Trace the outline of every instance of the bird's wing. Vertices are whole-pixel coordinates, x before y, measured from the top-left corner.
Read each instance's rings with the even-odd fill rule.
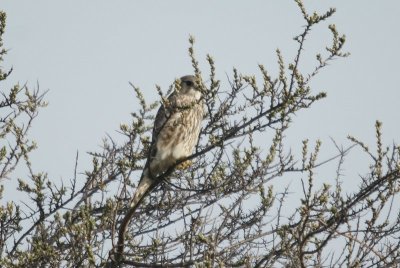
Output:
[[[133,207],[137,207],[146,194],[154,187],[154,181],[151,177],[149,173],[149,166],[151,162],[155,156],[157,152],[157,148],[156,144],[160,133],[164,127],[167,123],[173,112],[176,105],[176,95],[174,91],[172,94],[170,94],[165,105],[164,106],[164,102],[160,107],[157,113],[155,118],[152,136],[152,141],[149,155],[147,161],[145,165],[144,170],[140,179],[135,193],[131,205]]]
[[[152,142],[154,142],[157,140],[158,136],[166,122],[168,118],[168,112],[164,105],[165,104],[162,104],[158,111],[156,116],[155,118],[152,136]]]
[[[174,91],[173,93],[168,96],[166,105],[162,104],[159,109],[156,115],[152,134],[152,146],[151,151],[149,157],[153,157],[155,156],[157,151],[155,142],[156,144],[159,135],[162,130],[173,113],[174,107],[176,104],[176,95]]]

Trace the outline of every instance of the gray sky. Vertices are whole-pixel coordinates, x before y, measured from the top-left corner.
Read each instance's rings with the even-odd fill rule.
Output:
[[[33,88],[39,83],[42,90],[50,90],[47,96],[50,105],[42,111],[35,123],[31,133],[40,146],[33,158],[36,171],[45,170],[55,179],[71,177],[73,170],[75,152],[79,150],[82,158],[80,172],[89,167],[89,158],[83,154],[87,151],[97,151],[106,132],[117,138],[115,131],[121,123],[130,122],[130,113],[138,109],[129,81],[140,87],[151,101],[157,100],[154,85],[159,84],[166,90],[175,78],[192,72],[187,50],[189,33],[195,36],[198,60],[207,74],[205,57],[208,52],[214,56],[219,77],[226,86],[226,73],[230,74],[233,66],[245,74],[259,74],[256,64],[261,63],[274,74],[277,69],[275,51],[279,46],[287,62],[294,58],[296,43],[291,39],[301,32],[304,22],[296,4],[292,0],[222,1],[126,1],[45,1],[41,0],[31,1],[1,0],[0,8],[7,12],[8,24],[4,38],[5,47],[10,49],[3,66],[15,68],[13,74],[1,87],[10,86],[18,81],[22,84],[26,82]],[[315,62],[313,55],[331,42],[328,24],[335,23],[339,31],[347,36],[346,51],[352,52],[349,58],[335,61],[318,76],[312,84],[315,91],[324,90],[328,92],[328,98],[316,104],[309,110],[300,112],[295,119],[288,137],[292,145],[300,149],[300,141],[306,138],[313,140],[320,138],[328,154],[333,151],[328,137],[334,138],[339,143],[349,144],[344,138],[350,133],[374,146],[374,123],[376,119],[382,120],[385,142],[399,141],[400,131],[398,109],[400,97],[399,75],[400,49],[400,1],[331,0],[327,1],[305,1],[306,8],[310,13],[315,10],[322,11],[335,6],[338,12],[331,19],[315,28],[306,43],[303,64],[304,70],[310,70]],[[368,166],[363,165],[363,171],[367,171]]]

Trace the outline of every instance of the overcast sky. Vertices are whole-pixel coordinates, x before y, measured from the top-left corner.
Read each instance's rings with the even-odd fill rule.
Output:
[[[89,158],[82,155],[86,152],[98,150],[102,138],[108,133],[115,137],[119,124],[130,121],[130,113],[137,111],[138,106],[128,82],[132,82],[143,90],[149,100],[154,101],[157,97],[154,85],[158,84],[166,90],[175,78],[193,72],[187,50],[189,33],[195,36],[198,59],[207,74],[205,58],[207,52],[214,56],[218,76],[226,87],[226,74],[230,75],[234,65],[243,74],[258,74],[257,65],[261,63],[274,74],[277,69],[275,50],[279,47],[287,61],[294,59],[296,44],[292,38],[301,32],[304,22],[296,4],[292,0],[224,1],[134,1],[130,0],[110,1],[41,1],[0,0],[0,8],[6,11],[8,17],[4,44],[9,50],[3,66],[14,67],[14,72],[2,86],[1,90],[17,82],[26,83],[34,89],[38,81],[42,90],[50,90],[46,97],[50,104],[40,114],[31,133],[40,146],[33,158],[36,170],[48,171],[53,178],[67,178],[72,175],[75,154],[78,149],[82,156],[80,171],[89,168]],[[337,7],[337,13],[329,20],[314,29],[305,46],[304,69],[315,63],[314,54],[323,50],[331,42],[328,24],[335,23],[339,31],[347,36],[345,51],[352,53],[349,58],[335,61],[318,76],[312,84],[315,91],[325,90],[329,97],[296,116],[289,138],[292,144],[300,148],[300,141],[306,138],[323,140],[328,152],[333,148],[329,140],[331,136],[339,143],[349,144],[345,138],[349,133],[373,145],[375,119],[383,121],[384,138],[387,143],[400,140],[399,112],[400,96],[399,76],[400,52],[400,1],[332,0],[328,1],[304,1],[308,11],[324,11],[330,7]]]

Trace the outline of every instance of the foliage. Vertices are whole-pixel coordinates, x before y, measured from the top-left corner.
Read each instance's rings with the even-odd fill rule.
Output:
[[[193,155],[181,161],[192,160],[192,164],[188,170],[177,170],[173,167],[159,177],[164,182],[153,190],[135,214],[126,232],[122,232],[125,238],[123,259],[116,261],[115,251],[120,225],[129,207],[149,149],[152,124],[158,103],[148,103],[138,87],[133,86],[141,108],[132,115],[132,123],[120,125],[120,133],[126,141],[121,145],[110,138],[104,139],[102,151],[91,153],[94,165],[82,175],[75,174],[68,184],[57,185],[45,172],[33,172],[30,155],[37,145],[28,138],[28,131],[40,108],[46,106],[41,93],[17,85],[10,89],[8,94],[2,92],[0,126],[0,199],[8,180],[16,180],[12,173],[19,164],[29,167],[27,176],[18,180],[18,191],[25,196],[26,203],[12,201],[0,206],[0,263],[2,267],[112,267],[122,266],[147,267],[280,267],[337,266],[358,267],[395,266],[400,260],[399,226],[400,222],[398,207],[394,206],[400,190],[400,147],[396,145],[389,147],[383,145],[381,123],[376,121],[376,152],[356,138],[349,136],[352,145],[345,149],[335,144],[338,154],[327,160],[319,160],[320,140],[312,150],[307,139],[301,144],[302,154],[298,156],[285,146],[285,137],[294,115],[327,95],[323,92],[313,93],[309,82],[333,59],[349,56],[343,50],[345,36],[339,34],[334,25],[328,27],[332,34],[332,42],[323,53],[317,54],[315,68],[309,73],[303,73],[299,67],[304,46],[312,28],[331,17],[336,10],[330,9],[324,14],[308,14],[301,1],[295,0],[306,24],[302,33],[294,38],[299,46],[293,62],[286,63],[280,50],[276,50],[279,75],[274,79],[263,65],[259,65],[260,77],[242,74],[235,68],[226,88],[216,77],[214,60],[209,54],[206,58],[210,67],[209,82],[199,83],[206,103],[206,114],[198,145]],[[360,177],[359,188],[351,192],[343,190],[342,166],[346,156],[356,147],[360,147],[370,160],[369,172]],[[302,190],[298,206],[292,209],[290,186],[278,191],[275,185],[285,176],[301,180]],[[337,160],[337,172],[320,187],[316,182],[316,170],[324,167]],[[189,53],[195,75],[204,78],[194,52],[194,38],[190,37]],[[0,38],[5,28],[5,14],[0,12]],[[0,80],[5,80],[12,71],[0,70]],[[0,40],[0,60],[7,53]],[[161,88],[157,89],[161,99],[166,100]],[[341,252],[333,251],[335,243],[340,245]],[[264,139],[262,146],[256,143]]]

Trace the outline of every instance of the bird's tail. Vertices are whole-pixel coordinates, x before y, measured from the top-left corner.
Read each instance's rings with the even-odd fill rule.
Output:
[[[136,209],[140,204],[143,199],[146,195],[151,189],[154,183],[154,180],[150,178],[148,168],[146,168],[143,172],[141,178],[137,187],[133,198],[132,199],[130,206],[131,209],[136,210]]]
[[[123,219],[122,219],[118,235],[118,242],[117,247],[116,258],[117,262],[122,258],[125,239],[125,233],[127,229],[128,225],[134,214],[136,210],[141,203],[144,198],[152,189],[156,185],[155,181],[150,178],[148,168],[146,168],[143,173],[135,192],[134,196],[132,199],[130,206],[127,213]]]

